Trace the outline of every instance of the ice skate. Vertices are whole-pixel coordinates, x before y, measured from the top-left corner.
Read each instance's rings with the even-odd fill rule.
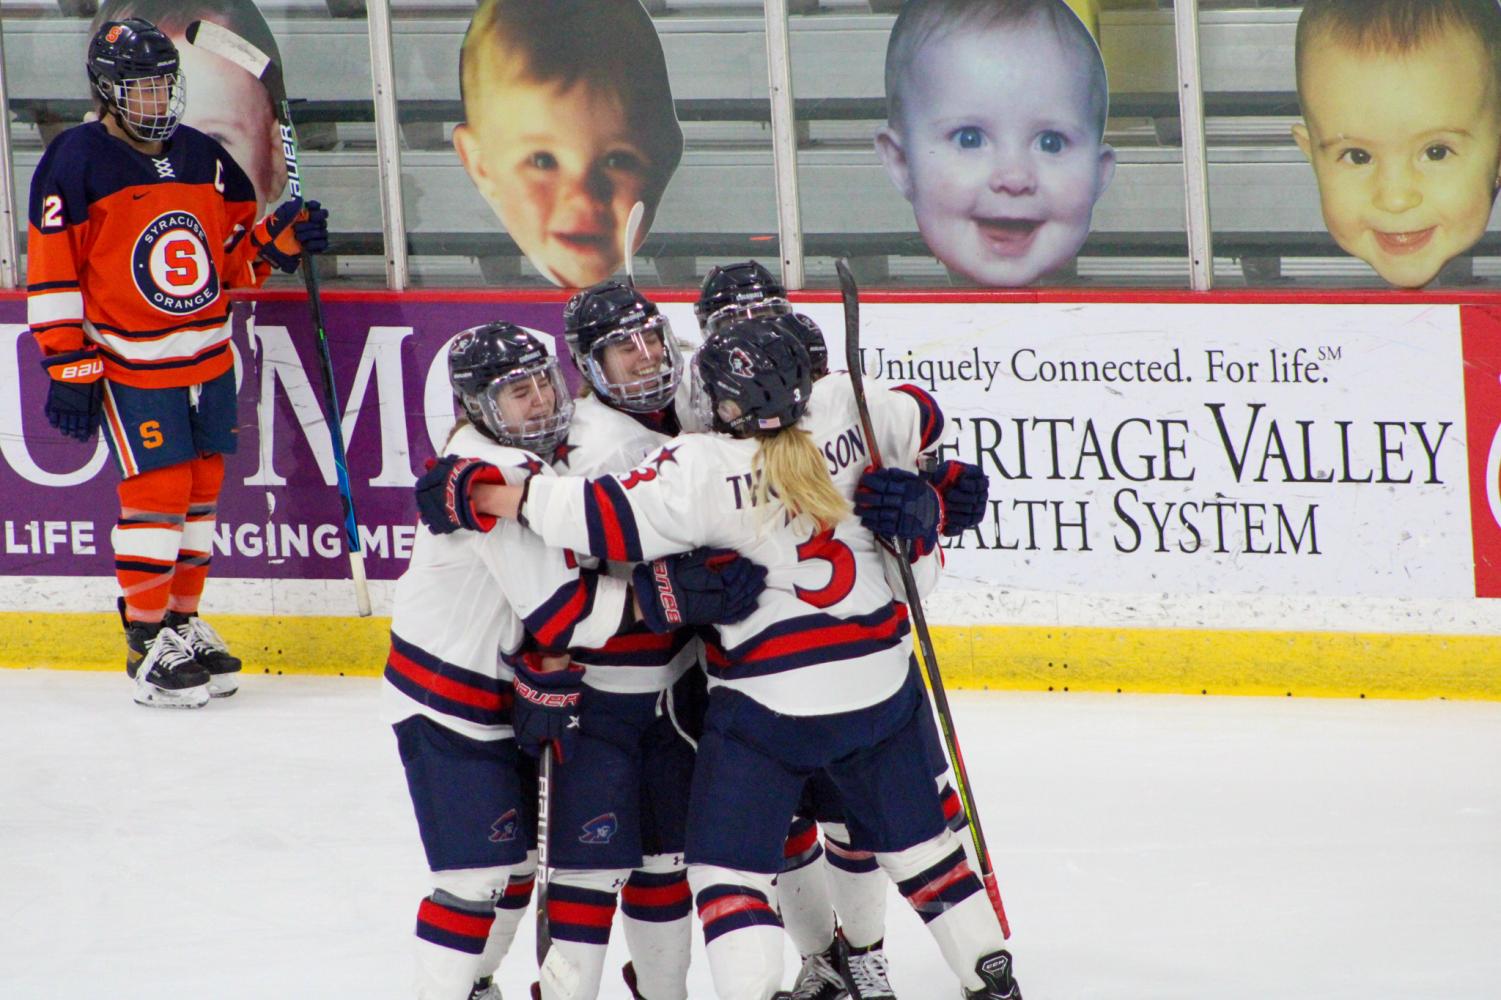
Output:
[[[158,623],[130,622],[127,627],[127,673],[135,682],[134,700],[139,704],[154,707],[199,708],[208,702],[210,675],[194,658],[191,650],[176,632]]]
[[[791,993],[786,994],[793,1000],[838,1000],[851,996],[846,987],[846,982],[842,972],[842,938],[837,935],[825,951],[806,956]]]
[[[964,994],[965,1000],[1022,1000],[1022,995],[1013,977],[1012,957],[1008,951],[1002,949],[984,956],[977,962],[976,972],[986,984],[981,990],[966,990]]]
[[[499,987],[494,983],[492,977],[486,976],[474,982],[468,1000],[503,1000]]]
[[[846,946],[844,974],[850,1000],[895,1000],[888,976],[888,966],[881,939],[873,944],[859,949]]]
[[[234,695],[238,688],[237,674],[242,668],[241,660],[228,652],[227,645],[215,630],[197,615],[168,611],[163,623],[178,634],[190,649],[195,660],[206,669],[209,675],[208,691],[211,697],[219,698]]]

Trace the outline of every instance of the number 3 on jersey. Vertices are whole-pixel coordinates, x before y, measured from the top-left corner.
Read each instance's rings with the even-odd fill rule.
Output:
[[[829,607],[842,601],[852,591],[856,577],[856,565],[853,552],[846,544],[834,538],[832,529],[819,532],[796,548],[800,562],[823,561],[830,563],[830,578],[827,584],[818,588],[806,588],[795,585],[795,593],[804,602],[821,609]]]

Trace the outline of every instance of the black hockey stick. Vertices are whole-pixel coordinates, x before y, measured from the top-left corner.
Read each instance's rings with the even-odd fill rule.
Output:
[[[338,487],[343,507],[346,544],[359,615],[365,617],[372,613],[341,425],[341,413],[323,317],[317,274],[312,260],[305,257],[300,268],[304,279],[320,362],[326,415],[335,463]],[[298,162],[298,148],[281,67],[264,52],[238,34],[214,22],[199,20],[188,24],[185,34],[188,43],[219,56],[244,69],[263,83],[276,107],[290,191],[293,197],[302,198],[302,187]]]
[[[910,561],[909,546],[905,540],[896,539],[897,562],[934,704],[963,805],[966,810],[983,883],[1000,923],[1005,938],[1009,938],[1010,930],[957,737],[949,704]],[[840,284],[846,331],[846,359],[853,391],[872,464],[878,468],[883,464],[871,420],[863,386],[863,373],[859,342],[859,315],[858,288],[846,260],[840,259],[835,262]]]

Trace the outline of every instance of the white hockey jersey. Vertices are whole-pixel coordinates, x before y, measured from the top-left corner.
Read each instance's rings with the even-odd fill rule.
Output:
[[[830,531],[818,532],[800,522],[788,523],[782,510],[753,507],[752,462],[757,442],[714,434],[693,434],[675,438],[627,474],[590,479],[567,477],[533,479],[522,514],[548,543],[615,559],[653,558],[703,545],[732,548],[768,568],[767,585],[752,615],[737,624],[720,626],[722,649],[709,650],[710,684],[726,684],[776,712],[791,715],[831,714],[867,707],[890,697],[907,678],[911,645],[906,605],[895,598],[877,541],[852,514]],[[851,499],[870,458],[850,385],[846,380],[827,378],[818,383],[801,423],[825,458],[836,487]],[[944,424],[935,401],[919,388],[871,393],[871,421],[886,465],[915,469],[920,453],[937,447]],[[935,581],[942,555],[936,549],[919,559],[913,569],[924,585]]]
[[[658,635],[641,623],[613,637],[598,648],[573,650],[574,661],[586,667],[585,684],[601,690],[632,694],[666,690],[696,662],[700,644],[690,629]],[[653,428],[644,421],[610,407],[593,394],[577,401],[567,440],[554,454],[553,469],[561,475],[596,477],[630,471],[674,435]],[[628,582],[634,562],[609,562],[609,574]],[[663,428],[673,427],[664,421]]]
[[[494,740],[512,736],[511,717],[513,663],[530,633],[537,646],[551,650],[604,644],[623,623],[628,588],[624,581],[580,571],[574,554],[548,545],[517,523],[501,520],[489,533],[461,531],[438,536],[419,524],[409,566],[396,585],[389,657],[384,672],[384,717],[392,723],[418,713],[473,739]],[[552,475],[547,466],[530,453],[494,443],[471,426],[455,434],[447,453],[479,458],[500,468],[509,481],[518,482],[530,475]]]

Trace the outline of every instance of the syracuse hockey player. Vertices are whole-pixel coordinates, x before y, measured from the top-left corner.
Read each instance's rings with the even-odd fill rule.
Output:
[[[906,607],[893,596],[874,536],[850,514],[866,457],[853,390],[844,380],[825,379],[813,387],[810,358],[798,339],[763,317],[717,327],[696,355],[693,373],[716,434],[680,436],[623,478],[532,477],[521,486],[480,486],[471,495],[476,508],[521,520],[550,543],[615,559],[644,559],[709,543],[735,549],[768,567],[768,584],[755,612],[739,624],[722,626],[723,652],[710,657],[710,700],[694,778],[687,850],[689,869],[717,993],[724,1000],[766,1000],[776,995],[781,975],[782,934],[775,903],[787,823],[811,773],[825,770],[843,798],[852,847],[871,852],[923,919],[971,1000],[1020,1000],[999,922],[932,790],[931,765],[919,712],[928,711],[912,657]],[[942,416],[930,399],[879,392],[869,400],[882,454],[904,470],[916,467],[922,449],[935,446]],[[916,571],[930,582],[936,574],[936,535],[925,532]],[[896,504],[898,533],[913,535],[912,522],[934,523],[914,505]]]
[[[51,379],[45,409],[49,422],[69,437],[88,442],[102,422],[120,473],[121,515],[112,537],[134,699],[144,705],[194,708],[235,692],[240,662],[197,613],[206,578],[225,455],[235,450],[237,425],[227,289],[261,285],[273,266],[292,273],[304,255],[327,247],[327,213],[314,202],[289,201],[257,224],[255,193],[246,175],[215,140],[179,122],[185,88],[174,43],[148,22],[135,18],[103,24],[88,48],[87,71],[99,120],[70,128],[53,141],[36,167],[29,198],[28,317]]]
[[[751,610],[761,589],[765,571],[727,553],[709,574],[714,585],[693,589],[712,553],[693,553],[652,565],[652,579],[666,582],[633,594],[627,581],[579,569],[573,554],[548,546],[512,521],[496,525],[462,499],[472,483],[541,475],[567,435],[573,410],[556,362],[537,338],[510,323],[495,322],[458,333],[447,354],[450,383],[465,415],[447,445],[448,456],[419,481],[416,500],[426,522],[442,524],[442,533],[418,532],[408,569],[397,584],[385,681],[386,717],[393,723],[434,885],[417,916],[419,999],[428,1000],[499,999],[491,977],[509,946],[532,891],[535,856],[529,853],[536,797],[518,749],[553,742],[562,765],[581,752],[577,744],[581,669],[565,655],[568,646],[602,647],[617,630],[675,615],[689,622],[737,619]]]

